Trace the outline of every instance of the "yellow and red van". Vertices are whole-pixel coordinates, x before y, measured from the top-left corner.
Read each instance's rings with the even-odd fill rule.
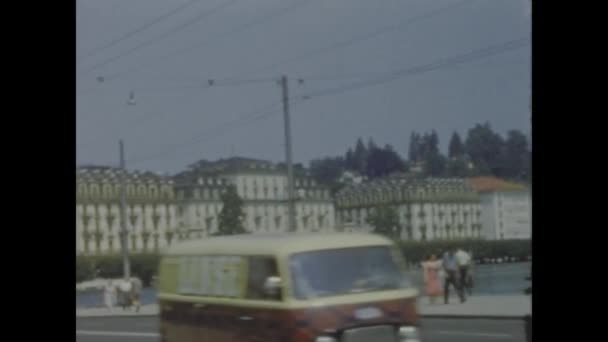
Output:
[[[160,263],[159,283],[160,332],[163,341],[254,342],[420,342],[416,301],[419,293],[406,278],[404,259],[391,241],[378,235],[336,233],[286,234],[258,234],[217,237],[175,244],[164,253]]]

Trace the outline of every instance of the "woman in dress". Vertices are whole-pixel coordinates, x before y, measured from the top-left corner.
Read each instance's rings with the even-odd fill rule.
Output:
[[[437,260],[436,256],[433,254],[424,262],[422,264],[424,281],[425,285],[425,291],[427,295],[430,299],[431,304],[435,303],[436,298],[442,295],[440,272],[442,268],[442,264],[441,260]]]

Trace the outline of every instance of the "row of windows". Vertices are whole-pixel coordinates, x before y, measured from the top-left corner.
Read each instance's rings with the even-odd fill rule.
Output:
[[[78,185],[77,194],[80,197],[104,197],[108,198],[112,197],[116,197],[120,195],[121,189],[120,185],[110,185],[108,184],[101,186],[94,184],[87,186],[82,184]],[[126,190],[127,196],[132,197],[136,196],[147,197],[160,197],[169,199],[173,197],[173,193],[170,187],[161,187],[160,189],[156,186],[140,186],[136,187],[132,185],[127,185]]]
[[[250,186],[255,188],[259,186],[264,187],[276,187],[280,186],[285,187],[287,186],[287,177],[256,177],[258,178],[243,177],[238,180],[239,187],[246,187]],[[299,186],[305,187],[316,186],[316,182],[311,179],[295,179],[295,187],[301,187]]]
[[[449,218],[463,218],[472,217],[473,215],[480,216],[481,212],[480,210],[466,209],[454,209],[450,211],[436,210],[432,210],[430,214],[426,211],[422,210],[414,211],[414,213],[410,212],[405,212],[401,215],[404,219],[408,220],[413,218],[413,215],[415,215],[419,218],[431,217],[436,219]],[[374,208],[370,208],[366,209],[353,209],[349,211],[343,211],[343,215],[348,214],[355,216],[366,216],[374,212]]]
[[[407,191],[373,191],[366,195],[354,196],[343,196],[337,199],[338,205],[355,205],[373,203],[385,203],[391,201],[401,201],[406,198],[419,198],[423,199],[427,198],[432,198],[432,195],[439,194],[449,194],[452,192],[421,192]]]

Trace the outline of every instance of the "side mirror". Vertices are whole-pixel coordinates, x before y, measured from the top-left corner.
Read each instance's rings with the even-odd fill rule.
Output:
[[[280,295],[282,286],[282,281],[280,277],[274,276],[272,276],[267,278],[264,284],[264,291],[266,295],[272,297],[276,297]]]

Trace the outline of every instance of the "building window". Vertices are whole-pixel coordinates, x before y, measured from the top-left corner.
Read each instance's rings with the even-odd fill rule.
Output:
[[[91,185],[91,193],[92,197],[98,197],[99,195],[99,189],[98,185],[93,184],[95,185]]]
[[[104,197],[109,198],[111,198],[113,194],[112,195],[112,190],[110,185],[104,185],[103,188]]]

